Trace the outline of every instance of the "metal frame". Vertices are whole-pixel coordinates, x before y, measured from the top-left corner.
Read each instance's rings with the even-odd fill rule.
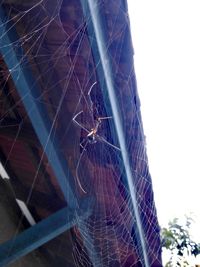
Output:
[[[36,99],[39,95],[39,88],[26,61],[26,57],[21,47],[15,47],[14,43],[19,39],[14,26],[8,19],[2,6],[0,8],[0,38],[1,42],[0,47],[0,51],[6,63],[19,94],[39,140],[47,157],[49,162],[51,165],[68,206],[68,207],[54,214],[40,223],[33,226],[15,238],[0,246],[0,264],[7,264],[11,261],[15,260],[40,246],[55,237],[62,232],[70,228],[75,224],[79,227],[79,230],[83,238],[83,242],[88,252],[90,259],[94,266],[100,266],[100,258],[95,248],[94,243],[84,220],[91,214],[86,211],[89,207],[91,210],[94,203],[94,198],[85,198],[87,205],[81,205],[76,195],[74,180],[67,165],[67,162],[59,152],[55,136],[52,138],[53,125],[48,118],[48,114],[43,105]],[[49,230],[44,233],[42,237],[38,238],[35,233],[40,229],[48,228]],[[52,221],[62,221],[62,223],[53,228]],[[13,246],[13,250],[9,251],[9,257],[4,251]],[[84,213],[82,216],[78,216],[80,211]]]
[[[82,235],[91,260],[94,266],[101,266],[100,256],[94,248],[94,243],[91,236],[89,236],[87,227],[84,223],[82,218],[75,220],[76,215],[71,210],[75,211],[78,207],[78,203],[75,192],[74,185],[74,181],[66,162],[58,152],[57,149],[56,141],[52,139],[51,135],[53,127],[48,119],[48,114],[42,105],[36,100],[38,90],[37,85],[27,65],[23,67],[25,56],[21,48],[12,47],[14,37],[17,41],[17,37],[13,27],[6,23],[7,19],[1,6],[0,11],[0,37],[1,41],[4,45],[0,45],[0,50],[9,69],[14,82],[40,142],[54,171],[60,187],[70,208],[65,208],[40,223],[25,231],[13,240],[9,241],[5,244],[0,246],[0,258],[2,262],[7,259],[13,260],[29,252],[44,243],[53,238],[61,232],[70,228],[73,224],[77,223],[83,231]],[[118,140],[119,144],[129,191],[132,199],[133,213],[136,220],[136,230],[138,234],[138,241],[141,245],[143,257],[143,262],[146,267],[150,267],[149,263],[144,235],[139,211],[137,205],[134,181],[134,177],[132,173],[123,130],[122,123],[120,119],[120,113],[118,107],[118,102],[115,93],[111,67],[105,41],[106,31],[103,26],[99,12],[99,4],[97,0],[81,0],[84,14],[88,24],[88,28],[89,36],[95,35],[95,38],[90,38],[91,45],[95,60],[98,66],[97,71],[99,77],[101,77],[100,82],[102,91],[105,97],[109,99],[110,105],[110,110],[114,121],[115,133],[114,138]],[[35,235],[40,227],[49,229],[40,239]],[[9,253],[9,257],[5,257],[5,249],[9,249],[11,245],[13,253]],[[52,224],[54,220],[63,222],[60,225],[54,226]],[[26,240],[33,234],[31,243]],[[106,91],[102,88],[105,84]]]
[[[68,205],[75,208],[78,206],[77,200],[75,194],[74,180],[67,165],[65,160],[60,156],[56,148],[57,147],[55,139],[52,138],[52,133],[54,125],[50,122],[48,114],[44,107],[45,106],[36,99],[39,95],[39,89],[26,62],[26,58],[21,47],[14,47],[13,43],[19,39],[11,22],[6,22],[7,18],[2,7],[0,9],[0,38],[1,40],[0,51],[6,63],[9,70],[18,92],[22,100],[27,113],[30,119],[34,129],[50,163],[51,163],[53,169]]]

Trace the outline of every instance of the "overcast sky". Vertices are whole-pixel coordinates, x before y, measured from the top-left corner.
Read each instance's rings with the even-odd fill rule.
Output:
[[[152,178],[159,221],[162,225],[166,225],[168,221],[174,217],[179,217],[185,214],[194,213],[193,218],[197,220],[198,224],[193,230],[196,238],[200,241],[200,218],[195,218],[200,216],[199,200],[200,190],[200,128],[199,124],[200,120],[200,30],[200,0],[129,0],[129,14],[131,23],[133,43],[135,52],[135,65],[138,88],[141,101],[141,109],[143,120],[145,134],[147,138],[147,150]]]

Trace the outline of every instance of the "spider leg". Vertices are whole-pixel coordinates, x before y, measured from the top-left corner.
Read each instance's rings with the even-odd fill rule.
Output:
[[[83,129],[88,133],[89,133],[91,132],[80,123],[75,119],[84,111],[80,111],[80,112],[76,114],[73,118],[74,123],[76,123],[79,127]]]
[[[87,150],[85,148],[85,145],[83,145],[85,141],[85,140],[84,138],[80,144],[80,146],[83,150]]]
[[[100,117],[97,119],[101,120],[112,119],[112,116],[108,116],[110,117]]]
[[[86,194],[87,193],[82,186],[79,178],[78,171],[82,157],[84,153],[84,152],[86,149],[88,142],[89,141],[87,141],[84,146],[80,145],[84,148],[83,149],[80,155],[76,168],[76,179],[79,186],[82,191]]]
[[[97,134],[97,138],[101,141],[105,143],[113,148],[114,148],[119,151],[121,151],[121,149],[107,141],[105,138],[98,135]]]
[[[97,84],[97,82],[94,82],[91,86],[88,92],[88,96],[90,97],[90,94],[95,84]]]
[[[92,114],[93,112],[93,104],[92,100],[90,96],[92,90],[96,83],[97,85],[97,82],[94,82],[89,89],[88,94],[89,104],[89,108]]]

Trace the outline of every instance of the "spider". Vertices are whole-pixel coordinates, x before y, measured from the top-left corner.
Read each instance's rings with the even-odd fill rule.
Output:
[[[74,123],[75,123],[81,128],[87,132],[87,141],[92,144],[94,144],[98,141],[101,141],[114,148],[118,150],[121,150],[116,146],[114,145],[109,142],[103,137],[98,135],[98,131],[100,124],[101,126],[102,120],[112,119],[112,117],[98,117],[95,121],[95,126],[89,130],[76,120],[76,118],[84,111],[80,111],[80,112],[76,114],[73,118]]]
[[[104,143],[117,150],[120,151],[120,150],[121,149],[107,141],[104,137],[100,136],[98,133],[99,128],[103,120],[112,119],[112,117],[97,117],[99,118],[95,119],[95,123],[94,127],[89,130],[75,119],[84,111],[81,111],[77,113],[73,118],[74,123],[80,127],[82,129],[87,132],[86,142],[84,146],[82,145],[83,141],[80,145],[83,149],[80,156],[79,160],[76,167],[76,175],[77,181],[81,189],[84,193],[87,193],[82,186],[78,176],[78,170],[80,163],[82,157],[84,152],[85,151],[88,144],[88,143],[93,144],[94,144],[98,141],[104,142]]]
[[[79,186],[81,190],[85,193],[87,193],[82,186],[80,180],[78,176],[78,170],[81,160],[81,159],[88,144],[88,143],[93,144],[94,144],[98,141],[103,142],[109,146],[119,151],[122,151],[118,147],[109,142],[103,137],[98,134],[99,128],[103,120],[113,119],[111,118],[113,117],[99,117],[96,115],[98,112],[97,107],[93,107],[95,106],[92,100],[91,96],[91,92],[92,92],[94,87],[97,83],[98,82],[94,82],[89,89],[88,94],[88,98],[89,102],[88,103],[88,107],[91,113],[94,114],[94,127],[89,130],[83,125],[79,122],[78,123],[77,118],[83,111],[78,112],[73,118],[73,122],[87,133],[86,139],[86,143],[85,141],[85,138],[80,144],[81,148],[82,146],[82,151],[79,158],[76,168],[76,178]],[[84,141],[85,143],[83,146]]]

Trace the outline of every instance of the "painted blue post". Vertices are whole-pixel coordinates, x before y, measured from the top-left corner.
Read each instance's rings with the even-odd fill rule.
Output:
[[[150,267],[149,262],[145,238],[142,226],[140,215],[137,204],[136,191],[134,181],[135,179],[131,169],[129,157],[126,145],[126,142],[122,124],[118,102],[117,97],[115,92],[113,76],[106,40],[107,33],[105,28],[102,22],[102,18],[100,15],[100,6],[98,0],[81,0],[82,5],[84,14],[87,21],[88,31],[90,36],[94,35],[90,40],[93,53],[95,60],[99,67],[97,70],[98,76],[101,82],[100,83],[102,91],[102,93],[108,97],[110,103],[111,111],[115,127],[115,133],[117,133],[112,136],[116,136],[119,143],[119,147],[121,151],[121,156],[125,173],[126,179],[132,202],[133,212],[134,217],[136,221],[136,230],[138,237],[138,241],[141,246],[142,252],[143,263],[145,267]],[[103,83],[106,84],[102,87]],[[106,88],[106,90],[102,89],[102,88]]]
[[[19,94],[36,133],[40,142],[41,143],[55,174],[61,189],[68,204],[72,208],[76,208],[78,205],[77,200],[75,194],[74,179],[71,174],[65,159],[58,154],[55,137],[52,137],[52,132],[54,127],[54,123],[51,124],[47,111],[45,109],[44,104],[40,103],[37,98],[39,97],[39,90],[30,69],[28,68],[28,64],[23,63],[26,61],[26,57],[21,46],[14,47],[14,40],[16,44],[19,40],[12,24],[7,22],[8,20],[6,16],[2,7],[0,7],[0,51],[6,63],[16,87]]]
[[[26,58],[21,47],[14,48],[13,38],[17,43],[18,39],[15,31],[14,26],[9,23],[2,7],[0,7],[0,51],[6,63],[16,87],[25,107],[27,114],[28,114],[39,140],[43,147],[44,152],[45,152],[54,172],[61,189],[68,204],[71,209],[78,209],[78,203],[75,192],[74,184],[74,180],[67,165],[66,160],[58,153],[55,136],[52,139],[52,133],[54,125],[50,123],[47,112],[42,104],[37,99],[39,92],[37,85],[29,69],[27,63],[24,67],[23,64]],[[94,243],[84,220],[87,217],[83,216],[77,220],[77,226],[80,226],[80,232],[83,238],[83,241],[93,266],[101,266],[100,256],[98,254],[95,248]],[[25,243],[23,248],[20,253],[13,252],[13,257],[10,253],[10,258],[14,257],[13,260],[22,256],[22,251],[26,254],[25,250],[29,252],[37,247],[26,243],[26,239],[30,237],[31,231],[27,231],[19,240],[16,237],[15,241],[10,241],[14,244],[16,242]],[[0,251],[1,257],[3,262],[3,255],[1,251],[1,247],[3,249],[4,245],[0,245]],[[44,241],[39,241],[44,243],[51,239],[46,240],[44,236]],[[93,204],[94,199],[90,200]],[[49,222],[53,217],[49,218]],[[50,235],[52,239],[54,236]]]

